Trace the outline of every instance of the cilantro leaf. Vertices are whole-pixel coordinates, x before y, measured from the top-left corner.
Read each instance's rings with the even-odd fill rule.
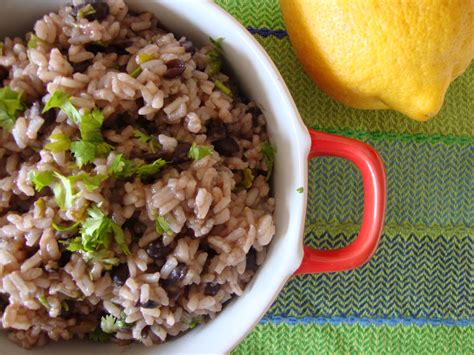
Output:
[[[44,113],[48,111],[53,108],[58,108],[65,112],[68,117],[76,124],[81,121],[81,114],[72,103],[70,100],[70,96],[65,93],[61,91],[55,91],[50,97],[46,103],[44,107],[43,112]]]
[[[114,333],[118,331],[117,320],[118,319],[109,314],[105,316],[101,317],[101,321],[100,326],[102,330],[106,333]]]
[[[102,331],[102,330],[99,325],[94,331],[88,333],[88,335],[89,339],[95,342],[102,343],[108,342],[110,339],[110,334],[108,334]]]
[[[77,163],[79,167],[81,167],[93,161],[96,157],[97,148],[95,143],[80,140],[72,143],[71,146],[71,150]]]
[[[10,87],[6,86],[0,90],[0,128],[10,131],[13,127],[16,121],[18,114],[26,109],[22,102],[21,99],[22,94],[11,89]]]
[[[217,89],[223,93],[227,95],[232,97],[233,95],[231,89],[225,85],[222,81],[218,80],[215,80],[214,82]]]
[[[271,176],[274,164],[275,154],[276,154],[276,150],[269,142],[265,142],[260,145],[262,155],[263,153],[265,163],[268,169],[267,174],[266,180],[269,180]]]
[[[203,316],[199,315],[189,321],[185,322],[189,327],[190,329],[194,329],[197,326],[205,321]]]
[[[52,188],[57,205],[59,206],[61,210],[66,210],[72,207],[73,202],[77,196],[73,184],[78,181],[82,181],[89,192],[91,192],[99,187],[100,185],[107,177],[103,175],[92,176],[87,173],[85,173],[74,176],[65,177],[57,172],[45,171],[41,172],[31,172],[29,175],[29,179],[33,184],[37,192],[41,191],[45,186],[49,186]]]
[[[81,140],[71,143],[71,150],[79,166],[80,167],[93,161],[98,156],[104,156],[110,152],[113,148],[113,147],[104,141],[101,131],[101,127],[103,123],[104,119],[103,113],[98,109],[96,108],[83,116],[80,120],[80,126]]]
[[[217,74],[221,71],[223,50],[222,47],[223,38],[214,39],[210,37],[210,41],[212,44],[213,48],[207,52],[208,60],[208,65],[207,67],[209,76],[213,76]]]
[[[245,189],[248,189],[252,187],[254,179],[254,177],[252,173],[252,170],[248,168],[247,168],[243,170],[243,177],[242,184]]]
[[[90,253],[98,252],[101,249],[109,249],[112,241],[112,235],[115,241],[124,254],[129,255],[130,252],[126,243],[123,231],[111,218],[107,217],[99,207],[94,206],[88,209],[88,217],[82,224],[80,232],[81,236],[75,238],[69,243],[68,248],[71,251],[77,251],[81,250]]]
[[[188,152],[188,157],[194,160],[199,160],[205,157],[214,153],[214,149],[212,147],[208,146],[199,146],[194,143],[193,143]]]
[[[147,144],[149,145],[149,149],[151,153],[155,153],[157,148],[159,147],[159,144],[156,138],[152,136],[146,134],[137,129],[133,129],[134,137],[137,138],[138,142],[145,145]]]
[[[154,56],[150,54],[146,53],[140,53],[138,56],[138,63],[141,64],[142,64],[151,60],[154,59]]]
[[[40,295],[38,298],[38,300],[43,307],[48,311],[49,311],[50,307],[50,305],[45,295]]]
[[[106,333],[114,333],[121,329],[127,329],[133,326],[133,324],[126,323],[124,319],[122,319],[126,317],[121,318],[117,318],[110,314],[105,316],[101,317],[101,321],[100,326],[102,331]]]
[[[172,234],[172,231],[169,225],[169,223],[165,218],[164,216],[158,215],[155,220],[155,228],[157,233],[161,235],[165,233],[169,235]]]
[[[71,140],[64,133],[60,132],[56,133],[49,136],[50,143],[46,144],[44,148],[53,152],[54,153],[58,153],[60,152],[69,150],[71,145]]]
[[[86,173],[77,176],[77,178],[81,180],[84,184],[85,188],[90,192],[91,192],[97,189],[101,184],[101,183],[107,179],[107,176],[103,175],[98,175],[92,176]]]
[[[296,189],[297,192],[301,194],[302,193],[304,192],[304,188],[302,187],[300,187]]]
[[[54,222],[52,224],[53,228],[57,231],[62,232],[71,232],[77,229],[79,226],[81,222],[78,221],[78,222],[72,224],[68,226],[59,225]]]
[[[32,48],[37,48],[38,44],[41,43],[47,43],[41,39],[34,34],[32,33],[30,36],[30,38],[27,44],[27,47],[31,49]]]
[[[103,137],[101,132],[101,128],[104,121],[104,116],[102,112],[98,108],[94,108],[92,111],[86,114],[81,118],[80,123],[80,128],[81,138],[86,141],[94,142],[99,143],[103,142]]]
[[[56,172],[55,171],[54,175],[59,181],[53,187],[53,191],[55,196],[55,200],[61,210],[66,210],[71,208],[73,203],[76,196],[74,193],[73,187],[70,179]]]
[[[35,190],[39,192],[45,187],[50,185],[54,182],[55,178],[54,173],[50,171],[45,171],[37,172],[31,171],[29,174],[29,180],[33,183]]]
[[[116,154],[109,168],[109,173],[119,178],[126,178],[130,177],[135,173],[136,169],[136,168],[135,164],[131,161],[125,158],[124,158],[123,154]]]
[[[166,161],[160,158],[149,164],[144,164],[137,167],[136,172],[137,176],[142,180],[155,174],[161,170],[166,164]]]
[[[86,4],[88,5],[81,7],[77,13],[77,18],[84,18],[92,14],[96,13],[96,11],[94,7],[90,4]]]

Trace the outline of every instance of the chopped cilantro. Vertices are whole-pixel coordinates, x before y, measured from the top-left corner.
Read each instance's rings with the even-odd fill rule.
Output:
[[[161,170],[166,164],[166,161],[160,158],[149,164],[144,164],[137,167],[136,172],[137,176],[142,180],[147,178],[155,174]]]
[[[106,315],[101,318],[100,328],[106,333],[114,333],[118,331],[118,327],[116,323],[118,319],[111,315]]]
[[[133,78],[137,78],[142,72],[142,68],[139,66],[133,70],[130,74]]]
[[[301,194],[302,193],[304,192],[304,188],[302,187],[300,187],[296,189],[297,192]]]
[[[105,316],[101,317],[101,320],[100,327],[103,332],[111,334],[116,332],[121,329],[127,329],[133,326],[133,324],[126,323],[124,319],[120,318],[117,318],[110,314]]]
[[[213,48],[207,52],[208,60],[208,72],[209,76],[213,76],[219,73],[221,69],[222,65],[222,59],[223,51],[222,46],[223,38],[219,38],[215,40],[211,37],[210,40],[211,44],[212,42]]]
[[[79,166],[80,167],[93,161],[98,156],[104,156],[110,152],[113,148],[113,147],[104,141],[101,131],[101,127],[104,120],[104,114],[98,109],[96,108],[83,116],[80,120],[80,126],[81,140],[71,143],[71,150]]]
[[[54,182],[55,178],[54,173],[50,171],[45,171],[37,172],[31,171],[29,174],[29,179],[33,184],[36,191],[41,191],[44,187],[48,186]]]
[[[57,153],[69,150],[71,146],[71,140],[64,133],[60,132],[56,133],[49,136],[50,143],[46,144],[44,148],[53,152],[53,153]]]
[[[90,192],[91,192],[97,189],[101,184],[101,183],[107,179],[107,176],[103,175],[99,175],[91,176],[91,175],[87,173],[83,173],[72,177],[70,177],[71,181],[82,181],[86,189]]]
[[[90,4],[87,4],[87,5],[83,7],[80,9],[79,10],[77,14],[77,18],[84,18],[92,14],[96,13],[96,11],[94,7]]]
[[[146,53],[142,53],[138,55],[138,63],[141,64],[142,64],[151,60],[154,59],[154,56],[150,54]]]
[[[40,295],[38,298],[38,300],[43,307],[48,311],[49,311],[50,307],[50,305],[45,295]]]
[[[200,315],[199,315],[190,320],[191,321],[186,322],[191,330],[192,329],[193,329],[200,324],[204,322],[204,317]]]
[[[138,142],[145,145],[148,144],[150,152],[155,153],[157,148],[159,147],[159,144],[156,137],[151,136],[144,133],[137,129],[133,129],[134,137],[137,138]]]
[[[94,331],[88,333],[88,336],[90,340],[95,342],[102,343],[108,342],[110,338],[110,334],[104,333],[99,325]]]
[[[13,127],[16,121],[18,114],[19,113],[25,110],[25,106],[23,104],[21,100],[21,93],[17,92],[13,90],[8,86],[7,86],[0,89],[0,128],[10,131]]]
[[[231,89],[228,87],[223,83],[219,80],[215,80],[215,82],[214,82],[217,89],[221,91],[223,93],[229,96],[233,96]]]
[[[77,251],[81,250],[87,253],[93,253],[97,252],[101,249],[109,250],[112,240],[112,236],[119,247],[124,254],[129,255],[130,252],[125,240],[125,236],[120,226],[113,222],[111,218],[107,217],[99,207],[95,206],[88,209],[88,216],[81,226],[80,237],[76,237],[69,243],[68,248],[71,251]]]
[[[32,48],[37,48],[38,44],[41,43],[46,43],[46,42],[39,38],[34,34],[31,34],[30,38],[27,44],[27,47],[31,49]]]
[[[96,158],[97,147],[95,143],[80,140],[72,143],[71,146],[71,150],[77,163],[79,167],[81,167],[92,161]]]
[[[167,234],[171,234],[172,232],[171,227],[170,229],[169,223],[165,218],[164,216],[158,215],[155,220],[155,228],[157,233],[161,235],[165,233]]]
[[[265,142],[261,144],[261,151],[264,157],[264,160],[268,170],[267,171],[267,175],[266,180],[269,180],[271,176],[274,164],[274,160],[276,152],[276,150],[269,142]]]
[[[59,225],[54,222],[53,221],[52,225],[55,230],[61,232],[71,232],[76,230],[79,226],[81,222],[77,222],[72,224],[68,226]]]
[[[99,187],[100,185],[107,177],[102,175],[91,176],[87,173],[80,174],[75,176],[65,177],[57,172],[45,171],[40,172],[31,172],[29,175],[29,179],[33,184],[37,192],[41,191],[45,186],[49,186],[52,188],[55,198],[55,200],[61,210],[66,210],[72,207],[73,202],[77,196],[73,184],[78,181],[82,181],[88,191],[92,191]]]
[[[245,168],[243,171],[243,177],[242,184],[245,189],[248,189],[252,187],[254,179],[254,177],[252,173],[252,170],[248,168]]]
[[[55,91],[50,97],[46,103],[44,107],[43,112],[44,113],[48,111],[53,108],[59,108],[66,113],[66,114],[73,122],[78,123],[81,121],[81,114],[72,103],[70,99],[70,96],[65,93],[61,91]]]
[[[193,143],[188,152],[188,157],[194,160],[199,160],[205,157],[214,153],[214,149],[212,147],[208,146],[200,146]]]
[[[135,173],[136,169],[136,168],[135,164],[131,161],[125,158],[124,158],[123,154],[116,154],[109,168],[109,173],[119,178],[126,178],[130,177]]]

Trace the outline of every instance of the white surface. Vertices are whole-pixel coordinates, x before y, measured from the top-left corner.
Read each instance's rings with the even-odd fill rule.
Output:
[[[258,43],[238,22],[216,5],[207,1],[165,0],[132,0],[127,3],[135,10],[145,10],[153,12],[167,29],[191,39],[200,45],[205,44],[209,37],[223,37],[225,58],[247,95],[258,103],[267,117],[272,143],[277,146],[275,169],[275,195],[277,202],[275,217],[277,225],[277,233],[271,245],[267,259],[243,295],[235,300],[214,320],[205,325],[198,327],[182,337],[164,344],[147,348],[139,345],[120,347],[112,344],[102,345],[77,341],[53,344],[31,351],[23,350],[7,340],[3,334],[0,340],[0,354],[16,355],[23,354],[72,355],[96,352],[113,354],[204,353],[223,353],[231,350],[250,332],[272,303],[287,280],[299,266],[303,255],[302,240],[306,207],[307,177],[307,156],[310,145],[309,137],[292,99],[277,69]],[[13,34],[20,35],[32,30],[35,19],[46,13],[57,9],[62,0],[1,0],[0,37]],[[304,186],[304,194],[297,193],[295,189]]]

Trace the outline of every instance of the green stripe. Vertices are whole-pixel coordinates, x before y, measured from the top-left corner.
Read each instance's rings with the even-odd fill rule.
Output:
[[[460,327],[432,326],[428,325],[420,326],[405,326],[401,325],[393,326],[383,325],[379,326],[373,325],[368,326],[354,325],[303,325],[299,324],[292,326],[283,323],[277,324],[265,323],[258,326],[240,345],[233,353],[238,354],[274,353],[283,354],[336,354],[359,353],[390,354],[438,354],[455,353],[472,354],[474,350],[473,346],[474,326]]]

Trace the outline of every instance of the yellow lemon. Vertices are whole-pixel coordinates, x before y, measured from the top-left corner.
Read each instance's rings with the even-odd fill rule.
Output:
[[[352,107],[366,109],[395,109],[416,120],[424,121],[440,112],[449,83],[463,73],[474,57],[474,0],[280,0],[281,9],[293,47],[305,69],[322,90],[336,99]]]

